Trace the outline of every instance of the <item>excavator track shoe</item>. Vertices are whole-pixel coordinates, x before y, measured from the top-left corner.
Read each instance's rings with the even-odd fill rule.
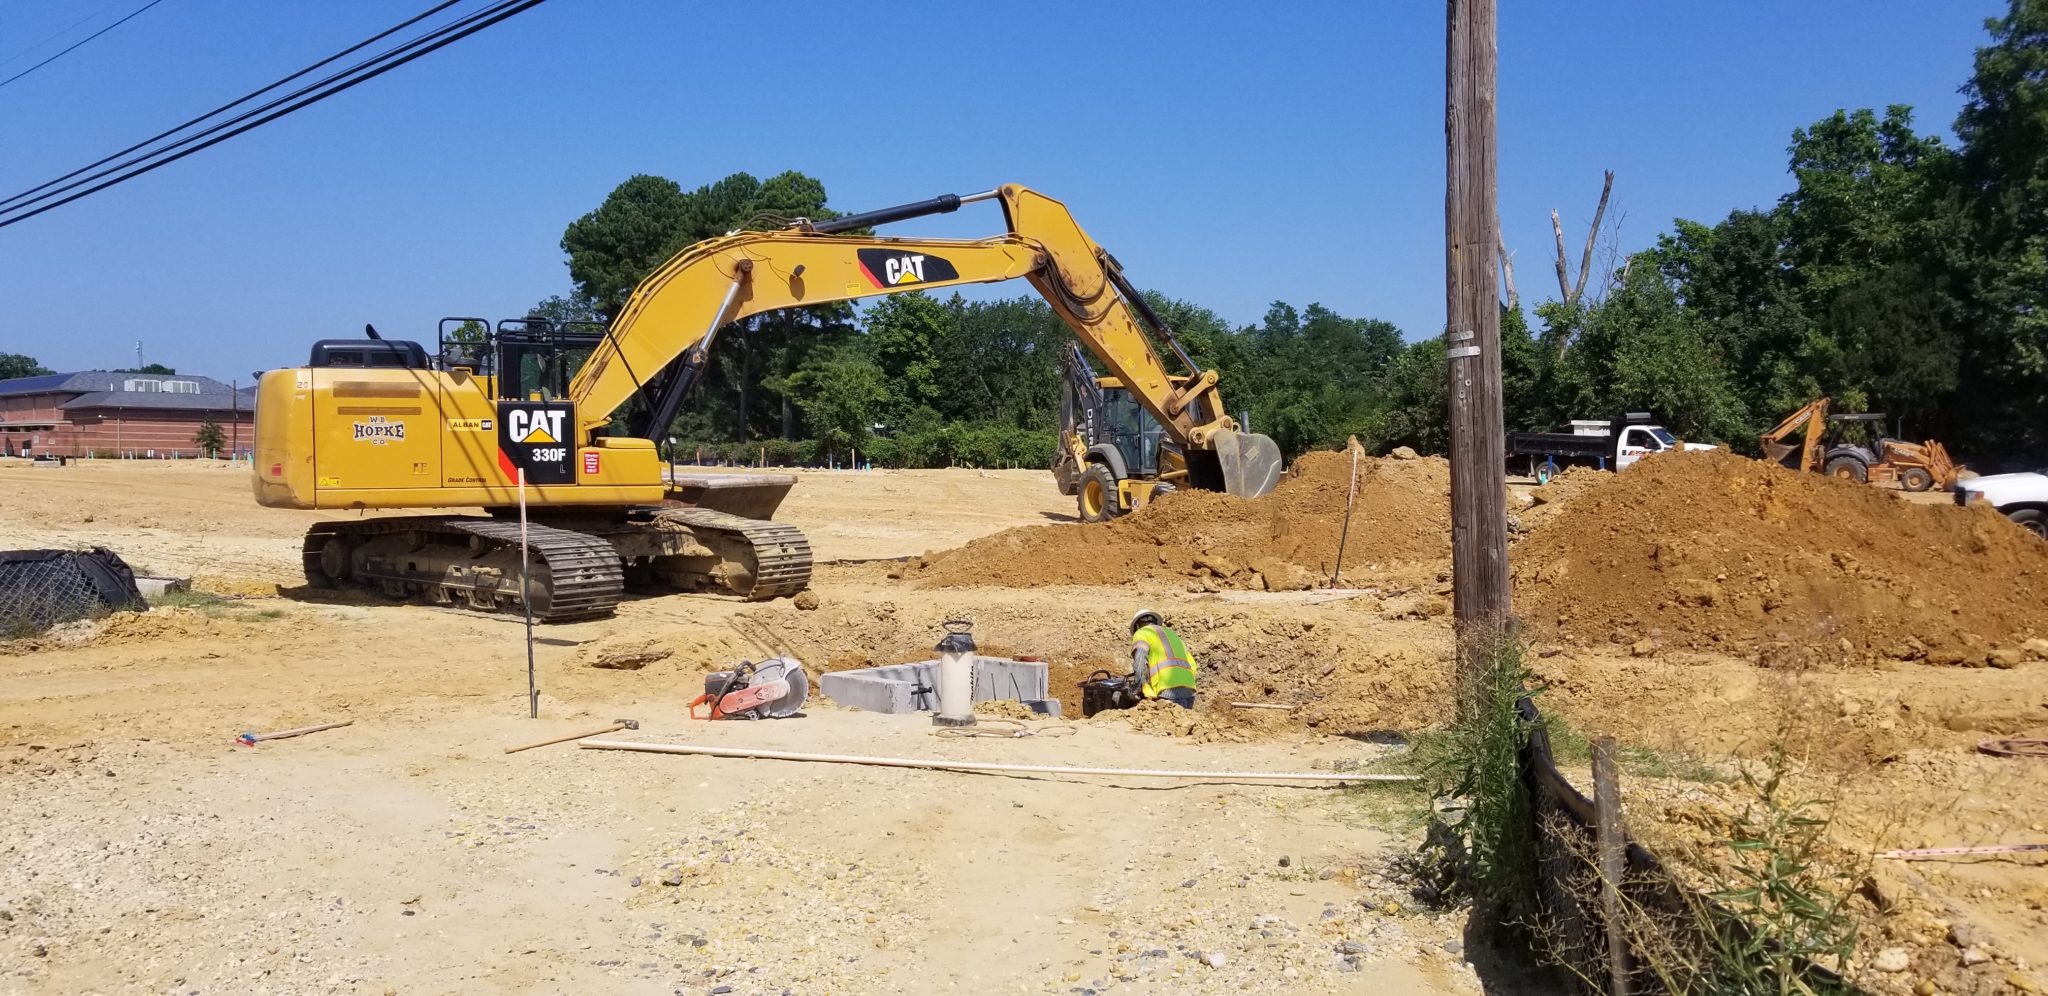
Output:
[[[705,508],[663,508],[654,513],[654,520],[678,524],[698,533],[718,535],[745,545],[747,552],[742,562],[725,564],[718,588],[752,601],[763,601],[800,592],[808,586],[813,566],[813,554],[807,537],[795,526],[744,517]]]
[[[315,587],[352,586],[373,589],[392,596],[499,613],[518,614],[523,610],[520,576],[520,523],[500,519],[452,516],[408,516],[318,523],[309,529],[301,550],[308,583]],[[618,556],[606,539],[563,529],[530,524],[526,527],[531,599],[535,621],[554,623],[611,616],[623,593],[623,573]]]

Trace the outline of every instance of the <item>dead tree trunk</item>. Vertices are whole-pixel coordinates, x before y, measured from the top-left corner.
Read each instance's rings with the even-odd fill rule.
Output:
[[[1513,255],[1505,247],[1504,237],[1496,218],[1496,231],[1498,242],[1498,252],[1503,278],[1506,306],[1510,311],[1519,309],[1519,299],[1514,280]]]
[[[1559,284],[1561,301],[1568,306],[1576,305],[1582,297],[1593,260],[1598,235],[1610,197],[1614,176],[1613,170],[1604,171],[1603,188],[1587,235],[1576,281],[1571,279],[1560,215],[1555,208],[1551,213],[1556,246],[1555,269]]]

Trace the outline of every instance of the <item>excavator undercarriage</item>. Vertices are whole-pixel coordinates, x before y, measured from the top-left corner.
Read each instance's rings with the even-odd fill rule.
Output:
[[[692,592],[730,595],[758,601],[794,594],[808,585],[813,562],[809,540],[795,527],[707,507],[678,504],[627,507],[610,516],[592,508],[540,516],[526,528],[532,610],[536,621],[563,622],[608,616],[627,591],[649,594]],[[308,583],[316,587],[361,586],[390,596],[482,611],[522,612],[520,523],[509,516],[449,516],[429,515],[329,521],[311,526],[304,540],[302,557]],[[699,486],[691,489],[698,500],[728,492],[733,505],[770,514],[780,498],[764,499],[758,492],[777,487],[787,492],[794,478],[766,476],[741,479],[742,487]]]

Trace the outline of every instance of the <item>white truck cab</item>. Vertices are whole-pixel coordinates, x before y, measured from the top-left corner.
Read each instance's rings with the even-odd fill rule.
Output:
[[[1700,443],[1680,443],[1670,431],[1659,425],[1639,425],[1627,426],[1618,444],[1616,462],[1618,468],[1625,469],[1649,454],[1680,448],[1688,452],[1714,450],[1717,446]]]
[[[1989,504],[2017,524],[2048,540],[2048,473],[2010,473],[1969,478],[1958,482],[1953,489],[1957,505]]]

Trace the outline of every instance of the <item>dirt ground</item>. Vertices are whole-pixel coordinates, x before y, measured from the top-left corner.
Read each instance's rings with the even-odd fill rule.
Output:
[[[551,748],[505,756],[504,745],[635,717],[635,740],[777,746],[816,751],[1207,770],[1297,770],[1370,760],[1403,735],[1444,722],[1452,679],[1448,565],[1392,557],[1345,563],[1342,591],[1252,590],[1215,570],[1037,587],[941,586],[901,563],[1017,527],[1071,525],[1072,504],[1035,472],[806,473],[779,517],[809,532],[821,560],[813,608],[693,596],[629,600],[614,620],[546,628],[536,648],[542,720],[527,720],[521,627],[498,619],[354,596],[311,601],[298,591],[298,532],[322,515],[255,508],[241,472],[206,464],[84,464],[57,471],[0,460],[0,548],[104,544],[154,572],[193,574],[226,601],[115,619],[0,651],[0,978],[23,991],[522,992],[919,992],[942,988],[1036,992],[1502,992],[1509,980],[1464,943],[1461,921],[1416,910],[1382,863],[1416,841],[1411,808],[1370,791],[970,775]],[[1534,619],[1541,706],[1580,733],[1614,735],[1630,748],[1628,816],[1647,836],[1697,834],[1743,803],[1728,762],[1787,749],[1802,784],[1837,801],[1843,847],[1855,850],[2041,841],[2048,786],[2032,762],[1974,752],[1985,737],[2048,735],[2048,661],[1948,667],[1880,652],[1782,657],[1677,638],[1557,631],[1555,617]],[[787,652],[822,670],[928,657],[942,619],[969,616],[985,649],[1045,657],[1070,714],[1078,714],[1074,682],[1118,656],[1130,612],[1160,608],[1202,657],[1203,709],[1078,722],[1074,735],[941,742],[924,721],[841,711],[817,698],[805,719],[769,724],[690,724],[682,711],[708,669]],[[1874,980],[1880,991],[2035,992],[2048,949],[2048,862],[2033,854],[1873,866],[1870,951],[1900,946],[1909,967]],[[1550,529],[1616,478],[1570,476],[1543,501],[1514,488],[1518,570]],[[605,648],[651,640],[672,653],[636,671],[588,667]],[[339,718],[354,727],[245,749],[231,736]],[[1365,550],[1406,550],[1407,517],[1364,518]],[[1289,705],[1289,710],[1233,710],[1230,700]]]
[[[885,578],[883,564],[820,567],[817,611],[693,596],[628,601],[614,620],[546,628],[536,646],[541,720],[526,719],[524,645],[516,622],[361,597],[315,602],[274,594],[296,581],[297,531],[317,516],[254,508],[240,472],[202,464],[87,464],[56,471],[0,462],[0,548],[105,544],[152,571],[198,574],[202,587],[238,598],[79,625],[0,651],[0,992],[988,992],[1479,992],[1458,919],[1418,910],[1381,870],[1409,827],[1382,818],[1373,793],[1199,780],[1011,777],[549,748],[506,756],[504,746],[636,717],[633,739],[1031,763],[1206,770],[1305,770],[1367,760],[1386,748],[1337,736],[1208,742],[1135,732],[1121,722],[1080,722],[1071,736],[939,741],[925,719],[841,711],[817,696],[802,720],[694,725],[683,714],[706,669],[784,649],[821,663],[845,646],[914,653],[949,614],[974,614],[984,641],[1025,647],[1057,629],[1060,648],[1122,645],[1123,593],[1098,592],[1087,619],[1035,620],[1059,596],[998,590],[935,599]],[[909,556],[1009,526],[1059,519],[1068,507],[1043,474],[806,474],[782,516],[811,532],[823,561]],[[674,654],[635,671],[588,667],[602,649],[624,640],[659,642]],[[232,737],[346,717],[353,727],[249,748]]]

